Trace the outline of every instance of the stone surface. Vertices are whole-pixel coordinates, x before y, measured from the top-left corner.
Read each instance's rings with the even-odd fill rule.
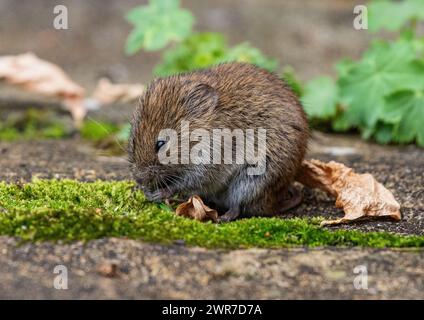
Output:
[[[17,245],[16,240],[0,236],[0,298],[95,299],[234,299],[424,299],[424,251],[379,250],[350,248],[298,249],[273,250],[255,249],[227,251],[185,247],[181,245],[163,246],[122,239],[100,239],[84,244],[79,242],[67,245],[47,243]],[[68,290],[54,289],[55,278],[60,274],[53,272],[58,265],[65,266],[68,274]],[[361,265],[367,268],[367,281],[357,278]],[[106,266],[116,266],[113,274],[98,271]]]
[[[133,298],[154,299],[159,298],[254,299],[424,299],[424,250],[381,250],[354,248],[326,248],[310,250],[305,248],[270,250],[256,249],[228,251],[185,247],[182,242],[169,247],[122,239],[101,239],[84,243],[60,244],[45,243],[20,245],[14,238],[0,237],[0,298],[73,298],[78,299],[95,298]],[[406,234],[423,234],[423,183],[424,151],[415,147],[387,147],[368,144],[355,137],[317,134],[312,139],[308,156],[325,160],[337,160],[352,166],[359,172],[371,172],[393,192],[401,204],[404,219],[398,223],[387,221],[370,221],[339,227],[366,231],[375,230],[396,232]],[[37,141],[12,143],[0,142],[0,180],[13,181],[30,181],[32,177],[47,178],[70,178],[86,181],[98,179],[118,180],[130,178],[125,157],[105,157],[78,139],[56,141]],[[285,216],[311,216],[322,215],[335,217],[341,214],[334,206],[331,199],[317,191],[305,189],[303,204]],[[65,265],[68,269],[69,275],[68,290],[57,290],[52,286],[56,275],[53,271],[56,265]],[[353,284],[355,278],[354,267],[366,265],[368,273],[368,290],[356,290]]]

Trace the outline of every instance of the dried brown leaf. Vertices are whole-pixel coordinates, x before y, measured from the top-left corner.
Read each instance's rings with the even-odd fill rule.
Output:
[[[74,126],[77,128],[81,128],[84,119],[87,114],[87,109],[85,105],[85,100],[80,98],[66,98],[63,100],[63,104],[70,113],[74,122]]]
[[[108,104],[116,102],[130,102],[135,100],[139,98],[143,93],[145,88],[142,84],[112,84],[107,78],[103,78],[98,81],[97,86],[94,91],[91,98],[97,101],[102,105]]]
[[[297,180],[306,186],[314,188],[319,188],[336,197],[336,206],[344,210],[345,216],[340,219],[323,221],[320,225],[332,225],[345,223],[367,217],[389,217],[397,220],[401,220],[400,206],[391,192],[378,182],[374,178],[371,174],[357,174],[350,168],[342,164],[333,161],[326,163],[317,160],[303,161],[302,167],[298,175]]]
[[[14,56],[4,56],[0,57],[0,78],[10,84],[19,86],[28,91],[47,96],[59,98],[71,113],[76,124],[79,125],[83,119],[86,113],[84,102],[84,89],[70,79],[68,75],[59,67],[49,62],[39,59],[33,52]]]
[[[176,209],[176,214],[180,216],[188,217],[202,222],[209,221],[218,222],[218,213],[216,210],[212,209],[205,205],[200,197],[196,195],[194,195],[187,201],[179,205]]]

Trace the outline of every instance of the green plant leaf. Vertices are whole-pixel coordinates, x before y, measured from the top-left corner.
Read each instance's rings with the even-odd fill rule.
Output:
[[[246,43],[240,44],[232,48],[229,48],[223,35],[218,33],[195,33],[185,39],[175,47],[166,51],[163,55],[161,63],[155,67],[154,74],[161,76],[166,76],[178,73],[185,72],[208,67],[220,63],[234,61],[252,63],[269,70],[274,70],[277,65],[277,61],[266,57],[257,49]]]
[[[420,20],[424,20],[424,1],[420,0],[409,0],[399,1],[381,0],[371,2],[368,6],[368,12],[369,30],[373,32],[379,31],[381,29],[385,29],[391,31],[397,31],[409,23]]]
[[[347,75],[348,73],[355,64],[351,59],[341,59],[335,66],[335,68],[340,78],[341,77]]]
[[[377,121],[381,116],[384,103],[384,96],[396,91],[404,89],[418,89],[424,87],[424,63],[415,60],[416,55],[413,46],[411,42],[401,40],[391,44],[379,42],[375,43],[364,55],[363,59],[352,66],[338,81],[342,103],[348,106],[347,110],[340,116],[345,119],[339,120],[340,123],[349,124],[349,127],[369,128],[370,129],[374,128]]]
[[[291,88],[297,95],[298,97],[302,97],[304,94],[304,89],[301,82],[300,81],[297,77],[295,73],[293,68],[289,66],[286,66],[283,70],[281,76],[281,77]]]
[[[375,133],[374,132],[375,139],[378,143],[382,144],[386,144],[392,141],[393,139],[393,132],[394,128],[393,124],[386,123],[379,121],[376,126]]]
[[[407,90],[396,92],[386,97],[386,103],[384,109],[383,121],[384,120],[390,123],[395,123],[394,130],[394,140],[403,143],[413,142],[415,139],[419,146],[424,147],[424,89],[415,91]]]
[[[189,36],[175,47],[164,52],[162,59],[162,62],[155,67],[154,73],[159,76],[166,76],[189,71],[201,68],[204,68],[217,63],[222,60],[227,49],[227,45],[223,35],[216,33],[197,33]]]
[[[302,101],[305,110],[307,114],[310,118],[327,119],[334,117],[337,111],[337,104],[339,96],[338,93],[338,88],[332,78],[323,76],[310,81],[305,87],[305,92]]]
[[[133,54],[142,49],[149,51],[153,51],[162,49],[171,41],[181,41],[191,33],[194,18],[190,11],[179,8],[180,0],[150,0],[148,5],[134,8],[128,13],[126,17],[129,22],[135,26],[127,39],[125,49],[127,54]]]
[[[254,64],[270,71],[274,71],[278,64],[278,60],[269,58],[262,54],[260,50],[256,48],[251,46],[249,43],[245,42],[237,45],[229,49],[223,58],[223,62],[231,62],[229,61],[244,62]]]
[[[418,58],[424,59],[424,38],[414,38],[412,39],[411,39],[414,49],[414,50],[417,54]]]

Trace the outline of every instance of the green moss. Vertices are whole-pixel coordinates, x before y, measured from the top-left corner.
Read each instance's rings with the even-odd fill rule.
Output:
[[[0,127],[0,140],[7,141],[14,141],[18,139],[19,133],[15,128],[9,127],[2,127],[4,126]]]
[[[126,145],[128,138],[122,139],[121,135],[123,130],[128,126],[126,125],[122,126],[118,126],[112,123],[100,122],[93,120],[88,120],[84,122],[84,123],[80,131],[81,137],[85,140],[89,142],[96,148],[100,150],[107,155],[123,155],[126,151]]]
[[[57,119],[55,117],[53,113],[45,110],[39,110],[29,109],[25,112],[12,114],[8,116],[6,121],[0,121],[0,140],[10,141],[21,140],[26,140],[46,138],[54,139],[63,138],[68,134],[64,124]]]
[[[37,140],[42,139],[54,139],[69,138],[73,135],[73,131],[72,127],[66,128],[64,121],[59,119],[53,111],[29,109],[25,112],[20,112],[7,115],[7,121],[0,121],[0,140],[7,141]],[[91,119],[85,121],[80,131],[81,138],[90,143],[96,148],[101,150],[107,155],[122,155],[125,151],[125,146],[128,139],[129,131],[129,124],[119,126],[108,122],[99,122]]]
[[[382,247],[424,247],[424,236],[404,236],[387,233],[364,233],[357,231],[333,230],[319,228],[319,219],[298,219],[258,218],[244,219],[226,224],[202,223],[177,216],[162,206],[148,202],[140,191],[133,192],[133,184],[129,182],[100,182],[86,183],[68,180],[36,180],[23,186],[12,184],[0,183],[0,234],[20,237],[24,240],[38,241],[47,240],[88,240],[103,237],[125,237],[153,242],[168,243],[181,238],[188,244],[212,248],[272,247],[303,246],[359,246]]]
[[[104,122],[100,122],[93,120],[88,120],[84,122],[84,123],[80,131],[81,136],[85,139],[93,141],[100,141],[106,139],[112,135],[113,135],[119,131],[119,127],[113,124]]]

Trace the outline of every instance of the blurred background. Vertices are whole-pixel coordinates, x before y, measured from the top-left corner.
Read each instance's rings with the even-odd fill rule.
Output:
[[[145,85],[154,78],[207,67],[221,62],[238,61],[253,63],[274,72],[288,83],[299,97],[314,129],[327,132],[359,133],[363,139],[384,144],[415,144],[424,147],[424,46],[424,0],[372,0],[364,2],[356,0],[260,0],[208,1],[186,0],[124,0],[119,2],[110,0],[75,0],[58,3],[52,0],[0,0],[0,56],[15,55],[32,52],[41,59],[61,67],[73,82],[85,90],[85,95],[80,94],[79,106],[68,98],[75,98],[75,93],[56,91],[54,95],[65,98],[64,105],[72,114],[76,128],[80,128],[86,112],[93,111],[93,103],[85,99],[95,97],[95,106],[113,104],[116,100],[104,96],[125,91],[134,102],[139,95],[136,88],[113,87],[109,84],[134,84]],[[0,106],[9,105],[9,109],[16,110],[16,102],[26,95],[12,86],[0,85]],[[128,122],[133,106],[127,98],[125,107],[99,109],[98,115],[116,112],[108,121]],[[54,26],[62,14],[67,16],[67,28],[61,29]],[[15,123],[0,124],[0,139],[5,129],[8,136]],[[14,72],[9,72],[9,84],[23,74],[22,70]],[[58,89],[56,85],[62,80],[57,79],[41,86]],[[120,136],[124,142],[128,136],[128,126]],[[37,86],[49,76],[38,76]],[[54,12],[59,4],[65,11]],[[106,83],[97,81],[107,78]]]
[[[132,56],[127,56],[124,51],[125,41],[132,27],[124,18],[128,11],[136,6],[147,4],[147,0],[73,0],[60,2],[48,0],[0,0],[0,55],[17,54],[31,50],[40,57],[64,68],[75,81],[88,88],[92,88],[100,77],[106,76],[117,82],[147,82],[153,78],[152,71],[155,64],[160,60],[161,52],[142,52]],[[247,41],[259,49],[266,55],[277,59],[281,66],[289,65],[293,67],[301,80],[308,80],[323,73],[334,74],[333,65],[340,57],[358,58],[368,44],[370,37],[366,30],[356,30],[352,27],[354,18],[353,7],[358,4],[358,0],[230,0],[201,1],[195,0],[182,0],[180,6],[190,10],[195,18],[194,31],[199,32],[206,31],[224,33],[230,46]],[[58,4],[63,4],[68,8],[69,20],[69,30],[54,30],[53,25],[53,7]]]

